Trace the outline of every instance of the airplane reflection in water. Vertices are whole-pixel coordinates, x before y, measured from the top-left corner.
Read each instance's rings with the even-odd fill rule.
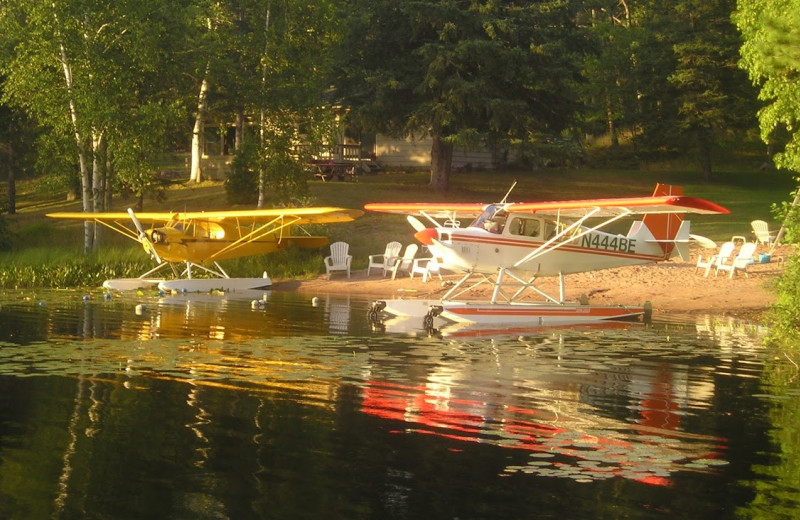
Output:
[[[631,320],[617,320],[589,321],[577,320],[573,322],[563,321],[553,325],[544,324],[532,325],[521,323],[495,324],[491,323],[485,324],[462,322],[450,322],[437,317],[433,318],[430,324],[427,328],[421,318],[414,316],[395,316],[387,319],[372,322],[373,328],[387,333],[413,336],[424,335],[455,339],[484,338],[507,338],[546,334],[567,328],[586,330],[600,330],[640,328],[644,327],[644,322]]]
[[[193,430],[214,420],[203,404],[202,387],[219,388],[256,396],[275,395],[327,409],[350,408],[343,400],[355,392],[359,412],[397,424],[395,432],[402,434],[431,434],[457,443],[489,445],[525,455],[524,462],[517,458],[503,470],[585,481],[616,477],[665,486],[676,471],[710,471],[725,463],[726,439],[692,433],[691,418],[710,408],[715,400],[715,374],[742,371],[728,356],[712,356],[718,365],[693,367],[680,359],[696,359],[704,344],[718,351],[717,343],[701,341],[711,334],[728,340],[725,348],[738,355],[759,345],[750,329],[705,321],[701,325],[676,327],[667,340],[663,330],[641,327],[637,329],[548,329],[513,339],[447,338],[432,337],[398,340],[390,335],[363,335],[368,326],[365,311],[357,312],[344,297],[329,297],[313,308],[310,301],[288,300],[261,310],[251,308],[250,300],[191,296],[152,302],[142,316],[134,316],[128,301],[120,335],[105,333],[124,341],[77,342],[81,356],[70,355],[70,348],[52,349],[45,343],[25,347],[27,358],[35,360],[38,373],[66,365],[45,362],[58,355],[71,358],[68,373],[110,374],[131,390],[148,386],[148,380],[161,379],[187,384],[192,396],[186,403],[202,412]],[[1,355],[15,360],[13,349],[7,346]],[[9,362],[3,370],[25,371]],[[350,334],[346,342],[335,336],[341,333]]]
[[[670,475],[677,471],[709,471],[712,467],[725,465],[725,439],[682,431],[682,419],[690,410],[704,407],[715,390],[711,382],[689,381],[689,374],[675,372],[673,367],[655,365],[626,367],[610,373],[598,372],[589,376],[594,382],[573,383],[574,377],[548,372],[555,367],[539,366],[540,372],[519,377],[528,386],[523,396],[503,396],[479,385],[491,380],[491,374],[471,373],[475,367],[465,364],[462,371],[449,366],[438,367],[428,374],[427,381],[419,385],[372,380],[367,382],[363,392],[362,412],[385,419],[404,423],[403,429],[394,430],[399,434],[431,434],[450,440],[493,445],[504,448],[529,452],[528,463],[506,466],[505,473],[519,472],[584,481],[620,477],[654,485],[670,485]],[[618,418],[620,410],[612,415],[602,410],[620,394],[627,401],[625,418]]]
[[[122,328],[122,339],[177,338],[194,337],[215,340],[239,340],[263,337],[266,330],[273,336],[294,335],[302,329],[302,334],[347,334],[351,311],[350,295],[326,295],[313,302],[311,298],[303,302],[294,301],[290,304],[280,298],[277,306],[271,303],[276,297],[275,291],[240,291],[234,294],[217,295],[213,294],[177,294],[164,296],[146,305],[145,310],[138,316],[128,313]]]

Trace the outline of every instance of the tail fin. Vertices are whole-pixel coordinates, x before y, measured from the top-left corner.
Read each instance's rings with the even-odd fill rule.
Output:
[[[682,226],[683,222],[683,215],[676,213],[657,213],[653,214],[645,214],[642,219],[643,225],[647,227],[664,253],[664,259],[670,258],[675,251],[676,246],[675,239],[681,240],[684,237],[678,237],[679,229],[683,235],[688,233],[688,226]],[[656,186],[653,196],[664,196],[668,195],[679,196],[683,194],[682,187],[658,183]],[[678,252],[683,256],[684,252],[682,248],[678,244]],[[688,234],[685,239],[688,241]]]

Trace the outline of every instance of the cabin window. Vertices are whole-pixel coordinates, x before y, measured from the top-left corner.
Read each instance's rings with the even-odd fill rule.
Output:
[[[197,236],[201,238],[209,238],[217,240],[225,239],[225,231],[223,227],[217,223],[207,222],[196,223]]]
[[[509,226],[509,232],[514,235],[533,237],[540,237],[541,233],[541,221],[537,218],[532,218],[516,217],[511,222]]]

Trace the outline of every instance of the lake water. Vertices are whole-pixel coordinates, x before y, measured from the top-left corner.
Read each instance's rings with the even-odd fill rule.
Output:
[[[134,296],[83,299],[83,292],[0,292],[0,519],[268,519],[798,518],[800,412],[797,370],[789,356],[764,349],[762,329],[727,319],[697,316],[645,324],[499,331],[425,330],[410,323],[376,326],[367,320],[368,300],[342,295],[321,295],[316,306],[308,296],[272,291],[263,305],[252,305],[251,295],[178,297]]]

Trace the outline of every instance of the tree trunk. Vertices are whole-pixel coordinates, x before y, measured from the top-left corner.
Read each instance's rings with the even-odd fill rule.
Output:
[[[258,160],[258,167],[257,171],[258,177],[258,189],[257,208],[259,209],[263,208],[265,204],[266,180],[266,173],[264,170],[264,160]],[[264,154],[266,150],[266,111],[262,108],[260,112],[259,123],[259,155]]]
[[[712,148],[710,144],[705,138],[701,138],[699,143],[700,165],[704,181],[709,182],[712,180]]]
[[[78,117],[76,104],[74,99],[70,95],[68,102],[70,117],[76,142],[81,182],[81,189],[82,207],[83,211],[87,213],[91,212],[92,208],[91,198],[92,194],[91,177],[87,162],[86,151],[83,135],[78,124]],[[65,78],[65,85],[68,93],[73,92],[73,79],[71,65],[68,57],[64,45],[60,44],[60,50],[63,70]],[[92,230],[93,226],[89,220],[84,223],[84,252],[92,251],[94,234]]]
[[[613,117],[614,115],[611,100],[609,95],[606,99],[607,113],[607,125],[611,140],[611,145],[614,149],[619,147],[619,141],[616,127],[615,122]]]
[[[112,207],[113,190],[114,174],[114,170],[111,153],[108,147],[107,141],[105,141],[104,151],[105,161],[105,181],[104,192],[105,198],[104,205],[105,211],[110,211]]]
[[[93,157],[92,166],[92,208],[93,212],[103,212],[105,208],[105,197],[104,193],[106,180],[105,173],[105,156],[104,152],[105,144],[105,140],[102,132],[93,131],[92,142]],[[96,251],[100,245],[102,232],[102,226],[95,225],[93,238],[92,249]]]
[[[206,65],[206,73],[201,83],[198,99],[197,111],[195,117],[195,121],[192,134],[191,151],[191,162],[190,181],[201,182],[202,178],[201,161],[203,150],[202,133],[203,135],[205,113],[207,109],[208,75],[210,64]]]
[[[6,157],[5,163],[7,168],[8,194],[8,206],[7,211],[9,215],[15,214],[16,193],[15,184],[15,174],[13,160],[14,153],[11,144],[4,143],[0,143],[0,152],[4,153]]]
[[[437,191],[445,191],[449,189],[449,179],[451,170],[452,162],[453,147],[452,143],[443,141],[440,136],[433,136],[433,141],[431,151],[431,178],[429,186]]]
[[[266,173],[264,170],[264,161],[259,160],[258,177],[258,193],[257,208],[262,209],[265,204],[266,178]],[[262,107],[260,111],[259,124],[259,154],[264,154],[266,150],[266,110]],[[268,2],[266,7],[265,16],[265,33],[267,40],[264,51],[264,58],[267,57],[270,32],[271,8],[271,2]],[[262,69],[261,87],[263,92],[266,88],[268,71],[266,58],[264,59]]]
[[[241,107],[237,107],[235,114],[235,136],[234,149],[238,151],[241,147],[243,141],[244,135],[244,116],[243,111]]]
[[[16,196],[15,177],[14,166],[9,159],[8,166],[8,214],[13,216],[16,212]]]

